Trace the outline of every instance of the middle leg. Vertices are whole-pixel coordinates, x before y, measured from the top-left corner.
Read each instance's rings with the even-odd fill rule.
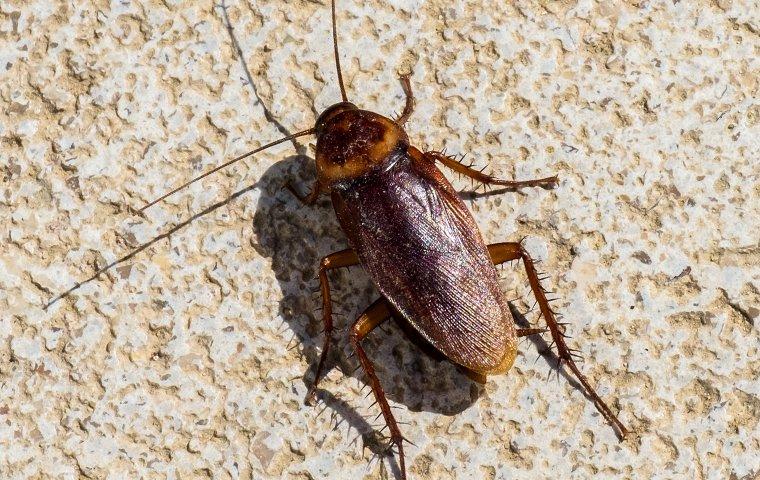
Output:
[[[332,306],[329,279],[327,273],[331,270],[358,264],[359,260],[355,252],[351,249],[346,249],[327,256],[322,259],[319,269],[320,288],[323,301],[323,305],[324,343],[313,384],[309,389],[306,398],[306,403],[312,405],[315,403],[318,384],[322,377],[324,368],[330,347],[332,338],[333,323],[332,318]]]
[[[577,366],[573,358],[571,349],[566,345],[564,332],[561,331],[553,310],[549,307],[549,303],[532,259],[521,243],[515,242],[491,244],[487,247],[493,262],[496,265],[513,260],[522,260],[531,288],[559,353],[560,364],[565,363],[588,393],[597,409],[611,425],[619,431],[621,437],[625,438],[628,432],[626,428],[597,393]]]

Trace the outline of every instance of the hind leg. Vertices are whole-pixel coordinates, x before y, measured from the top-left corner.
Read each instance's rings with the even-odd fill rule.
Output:
[[[497,265],[512,260],[522,260],[528,277],[530,286],[539,306],[540,310],[558,350],[560,365],[564,363],[581,383],[593,401],[596,408],[613,427],[617,429],[622,439],[629,432],[603,400],[599,396],[575,363],[571,349],[566,345],[564,333],[561,331],[554,312],[550,307],[545,291],[541,285],[539,277],[529,253],[523,248],[522,243],[513,242],[494,244],[487,246],[493,262]]]
[[[350,341],[354,349],[380,409],[390,433],[390,446],[395,445],[398,449],[399,466],[402,479],[406,480],[405,461],[403,447],[403,437],[386,398],[384,391],[375,372],[374,367],[361,346],[361,342],[372,330],[392,316],[392,312],[386,300],[381,298],[368,307],[356,321],[351,328],[350,335]]]
[[[319,270],[320,288],[323,301],[323,305],[324,343],[317,369],[314,381],[307,394],[305,402],[313,406],[316,400],[316,390],[323,374],[324,368],[331,344],[333,327],[331,294],[330,289],[329,279],[327,274],[329,270],[355,265],[359,263],[358,257],[354,251],[350,249],[346,249],[327,256],[322,259]]]

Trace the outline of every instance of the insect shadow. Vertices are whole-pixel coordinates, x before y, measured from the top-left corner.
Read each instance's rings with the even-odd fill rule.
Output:
[[[303,155],[293,155],[275,163],[254,183],[195,213],[153,238],[137,246],[111,263],[102,266],[90,276],[48,301],[42,308],[47,308],[70,295],[84,285],[97,280],[114,268],[133,260],[143,251],[178,232],[196,220],[234,201],[244,201],[247,194],[258,191],[260,195],[253,223],[254,237],[250,242],[258,253],[272,260],[272,268],[279,283],[283,298],[280,302],[279,314],[295,337],[290,342],[296,342],[310,366],[301,379],[308,385],[312,382],[322,343],[321,320],[317,308],[320,303],[317,295],[309,294],[318,284],[316,273],[320,258],[327,252],[341,247],[346,242],[326,198],[315,208],[306,208],[283,187],[283,178],[293,178],[306,185],[310,168],[303,167],[314,161]],[[406,338],[394,322],[368,336],[366,344],[378,360],[377,369],[382,378],[394,378],[396,386],[388,389],[388,397],[413,411],[428,411],[448,415],[455,415],[472,405],[483,392],[482,387],[459,372],[451,363],[431,358]],[[355,370],[357,363],[351,356],[346,337],[348,323],[379,295],[360,266],[331,274],[336,294],[334,298],[336,308],[337,326],[335,338],[339,347],[334,350],[332,366],[337,366],[346,377],[353,377],[364,383],[361,372]],[[346,402],[320,388],[318,398],[364,437],[377,430]]]
[[[295,185],[310,185],[313,172],[313,161],[304,156],[294,155],[274,164],[263,174],[255,185],[260,194],[253,222],[254,237],[252,244],[259,254],[272,260],[271,266],[283,292],[279,313],[294,335],[291,345],[296,342],[310,367],[304,374],[303,381],[307,387],[312,384],[323,340],[317,273],[319,261],[325,254],[346,247],[346,241],[327,198],[320,201],[315,208],[304,207],[292,193],[283,188],[284,179],[292,179]],[[388,397],[414,411],[426,411],[449,415],[456,415],[473,404],[483,392],[482,387],[468,378],[449,362],[432,358],[406,337],[399,326],[391,322],[367,338],[366,345],[376,363],[379,376],[390,385],[387,390]],[[334,290],[333,302],[336,315],[335,349],[329,366],[338,368],[344,377],[353,377],[364,385],[364,378],[348,343],[348,325],[380,295],[361,267],[357,266],[331,273],[331,285]],[[317,397],[330,408],[333,397],[321,388]],[[361,432],[369,425],[351,425]]]

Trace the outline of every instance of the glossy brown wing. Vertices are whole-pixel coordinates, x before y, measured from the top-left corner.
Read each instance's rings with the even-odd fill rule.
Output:
[[[514,327],[505,301],[499,288],[497,274],[474,220],[459,197],[437,168],[417,150],[396,152],[386,162],[385,167],[348,186],[333,191],[332,200],[339,220],[362,264],[380,291],[423,337],[455,363],[479,372],[494,373],[508,369],[514,357]]]

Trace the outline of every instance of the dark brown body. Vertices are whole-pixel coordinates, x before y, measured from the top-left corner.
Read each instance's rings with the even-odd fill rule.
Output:
[[[372,170],[346,184],[332,190],[332,201],[339,221],[362,265],[383,295],[418,333],[454,363],[481,374],[502,373],[510,368],[515,358],[516,340],[514,324],[505,299],[499,287],[497,273],[474,220],[458,195],[436,166],[421,155],[410,154],[411,148],[400,141],[398,147]]]

